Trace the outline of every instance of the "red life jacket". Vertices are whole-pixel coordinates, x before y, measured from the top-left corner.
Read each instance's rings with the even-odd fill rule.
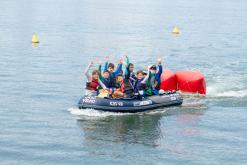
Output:
[[[120,84],[120,88],[121,92],[126,93],[124,94],[132,95],[134,92],[134,90],[129,79],[124,79],[122,83]]]
[[[94,90],[97,91],[97,89],[99,85],[99,84],[98,80],[92,80],[91,82],[87,82],[86,89],[90,90]]]
[[[120,83],[120,89],[122,93],[123,91],[123,94],[125,90],[125,86],[123,82],[121,85]]]

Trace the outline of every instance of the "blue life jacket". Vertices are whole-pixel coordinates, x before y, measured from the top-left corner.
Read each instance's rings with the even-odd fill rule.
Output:
[[[108,88],[110,88],[110,77],[106,79],[104,77],[102,80],[103,84]]]

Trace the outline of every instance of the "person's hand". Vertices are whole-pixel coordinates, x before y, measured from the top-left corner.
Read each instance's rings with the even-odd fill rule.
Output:
[[[109,60],[109,56],[107,56],[109,55],[105,56],[106,61],[108,62]]]
[[[91,61],[89,65],[92,66],[93,66],[93,61]]]
[[[153,86],[153,88],[155,88],[159,85],[158,84],[156,81]]]
[[[161,64],[161,60],[162,62],[161,58],[158,58],[157,60],[158,64]]]
[[[150,70],[150,66],[151,68],[150,64],[147,68],[148,73]]]
[[[99,61],[99,65],[103,65],[103,62],[101,60],[97,60]]]

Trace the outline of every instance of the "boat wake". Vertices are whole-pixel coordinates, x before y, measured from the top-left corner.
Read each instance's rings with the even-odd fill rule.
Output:
[[[165,113],[167,110],[167,108],[158,109],[151,111],[144,112],[132,113],[122,113],[112,112],[100,111],[92,109],[81,109],[74,107],[70,108],[68,110],[71,114],[79,119],[87,117],[94,118],[102,118],[112,116],[118,116],[135,115],[143,115],[147,114],[154,115],[160,113]]]
[[[184,98],[184,101],[182,105],[180,106],[184,109],[189,109],[187,108],[192,109],[203,109],[207,107],[206,104],[206,100],[202,98]]]
[[[115,116],[130,115],[130,113],[124,113],[108,112],[100,111],[92,109],[81,109],[77,108],[73,107],[75,108],[69,108],[68,111],[73,115],[78,117],[82,116],[81,117],[85,116],[90,117],[102,117]]]
[[[246,97],[247,95],[247,89],[241,89],[231,90],[223,91],[219,89],[212,87],[208,87],[207,89],[208,93],[208,96],[211,97],[239,97],[237,98],[242,97]]]

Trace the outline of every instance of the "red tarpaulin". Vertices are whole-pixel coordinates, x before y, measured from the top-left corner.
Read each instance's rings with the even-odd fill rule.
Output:
[[[178,89],[184,92],[189,92],[202,94],[206,95],[206,84],[204,76],[198,71],[178,71],[175,73],[178,86]]]
[[[174,74],[168,69],[166,70],[164,70],[161,76],[161,81],[160,88],[166,91],[177,90],[177,83],[176,79],[175,74]]]
[[[197,93],[206,95],[206,84],[204,76],[198,71],[178,71],[174,74],[169,70],[164,70],[161,76],[161,82],[160,89],[162,89],[166,91],[175,90],[179,90],[183,92]]]

